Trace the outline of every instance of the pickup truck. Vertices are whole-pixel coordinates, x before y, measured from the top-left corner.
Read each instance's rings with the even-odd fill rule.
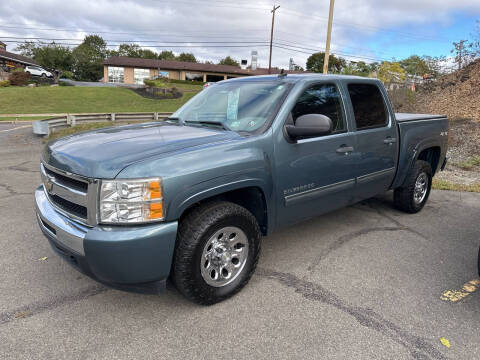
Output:
[[[122,126],[75,134],[46,144],[41,155],[42,185],[35,190],[36,213],[39,225],[54,250],[79,270],[98,281],[120,289],[158,293],[164,289],[167,279],[171,279],[178,290],[189,299],[200,304],[212,304],[228,298],[245,286],[255,269],[260,254],[261,238],[277,229],[347,206],[390,190],[394,191],[394,205],[405,212],[416,213],[423,208],[429,196],[433,176],[446,165],[448,121],[445,116],[433,115],[395,114],[382,83],[376,79],[316,74],[288,75],[228,79],[204,89],[165,121]]]

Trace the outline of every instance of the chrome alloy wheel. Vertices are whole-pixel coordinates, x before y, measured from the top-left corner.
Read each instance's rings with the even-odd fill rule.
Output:
[[[201,263],[201,274],[206,283],[214,287],[222,287],[234,281],[241,273],[245,265],[248,255],[248,240],[246,234],[240,229],[236,227],[224,227],[214,233],[212,237],[208,240],[203,249]]]
[[[429,182],[428,175],[424,172],[423,172],[419,174],[415,183],[414,194],[414,200],[416,204],[421,204],[425,198],[428,190]]]

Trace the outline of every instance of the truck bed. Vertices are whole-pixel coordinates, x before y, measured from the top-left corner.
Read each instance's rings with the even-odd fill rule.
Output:
[[[421,114],[408,113],[397,113],[395,114],[397,122],[406,122],[411,121],[426,120],[443,119],[447,117],[444,115]]]

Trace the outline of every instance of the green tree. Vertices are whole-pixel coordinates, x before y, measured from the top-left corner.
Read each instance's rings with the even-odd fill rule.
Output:
[[[175,60],[175,55],[172,51],[168,50],[162,50],[158,55],[158,59],[163,60]]]
[[[70,48],[53,43],[47,45],[39,43],[26,42],[20,45],[15,49],[23,55],[31,57],[41,66],[54,74],[55,80],[57,82],[62,73],[67,71],[69,72],[72,70],[73,60],[72,52]]]
[[[222,59],[217,63],[220,65],[227,65],[236,66],[238,67],[240,65],[238,61],[229,56],[226,57]]]
[[[351,75],[367,77],[371,74],[370,66],[363,61],[359,61],[357,62],[353,61],[351,62],[350,62],[343,68],[341,73],[347,75]]]
[[[385,61],[379,66],[377,76],[383,83],[388,84],[392,82],[400,82],[405,80],[406,74],[405,70],[403,69],[401,65],[397,62],[390,63]]]
[[[399,62],[399,63],[406,72],[407,74],[421,76],[431,73],[428,64],[425,60],[425,59],[417,55],[413,55]]]
[[[188,62],[197,63],[197,61],[195,57],[192,53],[182,53],[176,57],[176,60],[181,61]]]
[[[140,45],[136,44],[121,44],[118,49],[119,50],[114,50],[110,52],[110,56],[121,56],[138,58],[153,59],[159,58],[157,54],[149,49],[143,49]]]
[[[76,80],[91,81],[98,81],[103,75],[103,61],[109,53],[107,49],[107,45],[103,38],[97,35],[90,35],[85,37],[84,41],[72,51],[73,61],[73,69]]]
[[[323,52],[319,52],[313,54],[308,58],[306,63],[306,67],[308,71],[317,72],[323,72],[324,61],[325,53]],[[342,70],[347,64],[346,60],[340,57],[336,57],[336,56],[330,53],[329,58],[328,72],[333,73],[341,73]]]

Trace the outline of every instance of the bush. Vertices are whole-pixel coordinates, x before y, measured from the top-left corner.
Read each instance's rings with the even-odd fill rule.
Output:
[[[155,86],[155,81],[153,80],[144,79],[144,83],[146,86],[153,87]]]
[[[10,81],[8,80],[2,80],[4,81],[0,81],[0,87],[6,87],[10,86]]]
[[[201,81],[197,81],[183,80],[169,79],[168,82],[173,83],[185,84],[198,85],[204,85],[205,83]]]
[[[73,72],[69,71],[64,71],[62,74],[62,78],[73,80],[74,79],[74,75]]]
[[[23,72],[12,72],[9,77],[10,84],[14,86],[24,86],[28,83],[27,82],[31,80],[31,74],[21,71]]]

